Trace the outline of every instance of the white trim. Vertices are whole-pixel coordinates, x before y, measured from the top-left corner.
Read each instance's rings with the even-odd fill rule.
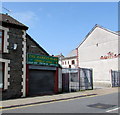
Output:
[[[3,52],[8,53],[9,53],[9,52],[7,48],[8,45],[9,47],[9,42],[8,41],[9,37],[8,32],[9,32],[9,28],[7,28],[0,26],[0,29],[3,30],[4,30],[4,43]]]
[[[0,58],[0,62],[10,63],[10,60]]]
[[[22,97],[25,97],[26,95],[26,31],[24,29],[23,32],[24,33],[22,37],[23,39],[22,45],[23,45],[22,51],[23,51],[22,57],[23,59],[22,63],[23,65],[22,72],[23,70],[23,76],[22,74],[23,82],[21,84],[23,87],[24,88],[20,91],[23,93]]]
[[[5,71],[4,76],[4,89],[8,89],[8,86],[11,84],[8,82],[8,78],[10,78],[10,76],[8,72],[9,70],[10,72],[10,67],[8,67],[8,65],[10,62],[10,60],[2,59],[0,57],[0,62],[4,62],[5,64],[5,68],[4,73]]]
[[[115,111],[119,109],[120,109],[120,107],[115,108],[110,110],[108,110],[105,112],[110,112]]]
[[[5,70],[4,83],[4,89],[8,89],[8,82],[10,84],[8,81],[8,77],[10,77],[10,75],[8,73],[8,63],[5,63]]]

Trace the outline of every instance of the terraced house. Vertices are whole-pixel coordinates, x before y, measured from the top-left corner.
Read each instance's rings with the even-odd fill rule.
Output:
[[[5,99],[17,98],[21,97],[25,97],[29,95],[40,95],[40,93],[53,93],[58,91],[58,67],[53,65],[54,66],[48,66],[40,64],[41,63],[37,64],[33,63],[34,64],[28,64],[27,61],[27,55],[30,54],[34,54],[42,56],[48,56],[49,58],[49,54],[36,42],[26,33],[26,30],[28,30],[28,27],[10,16],[6,14],[0,14],[0,61],[0,87],[3,101]],[[40,83],[41,83],[46,80],[46,81],[48,82],[44,82],[49,84],[47,88],[46,84],[42,84],[40,87]],[[43,76],[44,73],[48,72],[49,70],[50,75]],[[41,76],[37,74],[40,74],[42,75],[42,78],[47,77],[42,81],[41,80]],[[47,92],[42,92],[41,88],[40,90],[39,88],[41,87],[45,91]],[[38,73],[33,76],[32,76],[36,71],[34,70],[37,70],[37,72]],[[37,91],[33,93],[32,94],[33,91]],[[48,81],[46,78],[49,78]],[[36,90],[33,89],[37,88]],[[34,82],[31,81],[36,81]]]
[[[3,99],[10,98],[15,98],[23,96],[25,96],[25,86],[24,88],[26,72],[25,70],[26,66],[26,30],[29,28],[16,20],[9,16],[4,14],[0,14],[0,17],[2,17],[0,21],[0,39],[1,49],[0,68],[1,66],[0,75],[0,87],[2,90],[2,95]]]

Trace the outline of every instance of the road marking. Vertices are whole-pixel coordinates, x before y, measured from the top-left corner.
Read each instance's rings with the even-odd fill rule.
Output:
[[[24,108],[32,106],[43,105],[54,103],[59,102],[68,101],[82,98],[88,98],[97,96],[99,95],[90,95],[92,96],[88,96],[75,98],[62,100],[56,100],[51,102],[41,103],[37,104],[27,105],[23,106],[25,105],[22,106],[10,108],[2,109],[0,111],[3,111],[15,109]]]
[[[51,102],[41,103],[37,104],[27,105],[23,106],[25,105],[22,106],[10,108],[2,109],[0,109],[0,111],[5,111],[15,109],[24,108],[32,106],[43,105],[49,104],[53,103],[66,101],[78,99],[84,98],[88,98],[100,96],[106,95],[108,94],[101,94],[99,95],[94,95],[82,97],[75,98],[63,100],[58,100]],[[88,94],[84,94],[82,95],[86,95]]]
[[[105,111],[107,112],[110,112],[120,109],[120,107],[116,108],[110,110]]]

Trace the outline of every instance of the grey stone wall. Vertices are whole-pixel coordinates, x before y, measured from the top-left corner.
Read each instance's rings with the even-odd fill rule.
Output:
[[[21,29],[11,28],[9,28],[9,32],[8,33],[9,37],[8,41],[9,43],[8,50],[9,48],[9,53],[3,53],[2,57],[3,59],[7,59],[10,60],[10,64],[8,65],[10,68],[9,75],[10,73],[10,79],[9,77],[8,82],[11,84],[8,87],[8,89],[2,92],[2,99],[5,100],[3,99],[18,98],[22,96],[21,90],[22,88],[21,81],[22,83],[22,73],[23,75],[22,68],[23,68],[22,61],[23,60],[22,57],[23,52],[22,51],[22,46],[23,48],[22,43],[23,39],[22,37],[23,33]],[[15,50],[12,49],[13,45],[13,44],[17,44],[17,49]]]
[[[46,56],[50,55],[40,46],[28,35],[26,36],[27,40],[27,53],[37,54],[42,55],[48,55]]]
[[[22,37],[24,33],[23,33],[21,29],[11,28],[10,26],[8,34],[9,36],[8,43],[9,41],[9,46],[7,47],[9,51],[9,53],[3,53],[2,56],[3,59],[7,59],[10,60],[10,64],[7,66],[10,67],[10,71],[8,72],[10,76],[10,79],[9,77],[8,81],[10,85],[9,85],[7,90],[3,90],[2,93],[2,100],[10,99],[19,98],[22,96],[22,88],[23,88],[22,84],[23,78],[22,79],[23,71],[22,73],[23,63],[22,65],[23,57],[22,59],[23,50],[22,52],[23,44],[22,46],[23,39]],[[44,55],[48,56],[49,54],[38,44],[28,35],[26,35],[27,40],[26,43],[26,47],[27,53],[31,53],[35,54]],[[13,44],[17,44],[17,49],[15,50],[13,50]]]

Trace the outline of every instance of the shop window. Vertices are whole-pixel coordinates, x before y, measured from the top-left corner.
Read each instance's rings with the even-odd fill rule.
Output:
[[[71,68],[71,65],[69,65],[69,68]]]
[[[75,64],[75,60],[72,60],[72,65]]]
[[[3,80],[4,82],[4,76],[3,78],[4,74],[4,63],[0,62],[0,89],[3,89],[4,84]]]

